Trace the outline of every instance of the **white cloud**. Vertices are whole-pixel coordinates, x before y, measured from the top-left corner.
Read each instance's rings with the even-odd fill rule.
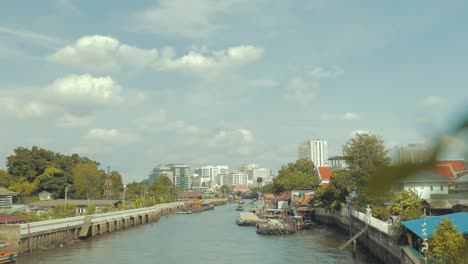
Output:
[[[176,120],[172,119],[167,116],[166,112],[162,111],[156,113],[148,114],[141,118],[135,121],[136,126],[140,131],[145,132],[157,133],[164,132],[170,132],[188,134],[195,134],[200,132],[201,130],[200,128],[194,125],[188,124],[182,120]]]
[[[48,47],[56,47],[63,44],[63,41],[57,38],[42,34],[26,30],[10,28],[0,26],[0,34],[2,34],[11,36],[22,39],[30,43],[35,43]]]
[[[357,121],[361,118],[359,114],[354,112],[347,112],[349,113],[341,114],[322,114],[320,117],[321,120],[328,121],[336,120],[341,121]]]
[[[85,137],[85,139],[92,142],[101,143],[108,143],[125,144],[133,142],[137,140],[136,136],[132,134],[122,132],[116,129],[110,129],[92,128],[94,129],[90,129]]]
[[[344,70],[342,68],[338,67],[336,67],[328,69],[318,66],[313,68],[307,73],[311,76],[317,79],[327,78],[331,78],[340,76],[344,74]]]
[[[304,105],[309,103],[316,98],[316,91],[319,86],[318,82],[303,80],[305,79],[298,77],[293,77],[290,81],[287,87],[285,97],[288,100]]]
[[[257,60],[263,55],[263,49],[261,48],[249,45],[242,45],[208,53],[204,52],[191,51],[187,55],[174,59],[170,58],[162,61],[159,67],[160,70],[189,72],[202,75],[202,76],[207,77],[217,76],[224,73],[228,73],[234,69]]]
[[[349,136],[353,137],[357,135],[358,134],[370,134],[368,135],[373,134],[369,131],[365,130],[355,130],[349,134],[351,135]]]
[[[251,152],[253,145],[254,137],[253,133],[249,130],[244,128],[229,130],[221,130],[209,141],[209,146],[216,148],[222,148],[226,150],[224,151],[229,151],[234,150],[240,154],[247,154]]]
[[[193,1],[175,0],[163,0],[158,2],[157,6],[145,10],[135,15],[136,22],[136,26],[140,29],[148,32],[169,35],[175,35],[190,38],[195,38],[206,37],[220,29],[220,25],[213,21],[213,15],[229,12],[233,5],[242,1],[236,0],[226,0],[222,1],[204,0]]]
[[[439,96],[428,96],[421,101],[419,105],[422,107],[432,107],[444,104],[444,102],[445,102],[443,98]]]
[[[158,49],[142,49],[122,43],[117,39],[108,36],[94,35],[92,36],[83,36],[74,43],[58,50],[57,52],[46,57],[47,59],[58,64],[69,66],[88,71],[99,72],[113,71],[118,69],[125,64],[142,68],[153,66],[159,56]]]
[[[72,128],[85,127],[90,125],[94,122],[95,118],[94,116],[77,116],[67,113],[66,113],[56,121],[56,125],[59,127],[66,128]]]
[[[122,102],[123,100],[121,93],[121,87],[110,77],[95,77],[88,74],[82,75],[71,75],[55,80],[50,86],[45,89],[46,98],[53,101],[58,104],[69,106],[88,106],[86,107],[92,106],[109,105]]]
[[[41,118],[45,117],[49,114],[55,110],[48,106],[47,105],[37,101],[23,102],[18,101],[15,97],[0,97],[0,115],[11,116],[20,119],[28,119]]]

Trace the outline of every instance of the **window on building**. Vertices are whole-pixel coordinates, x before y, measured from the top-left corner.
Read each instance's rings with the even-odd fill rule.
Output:
[[[433,186],[430,186],[430,191],[433,191]]]

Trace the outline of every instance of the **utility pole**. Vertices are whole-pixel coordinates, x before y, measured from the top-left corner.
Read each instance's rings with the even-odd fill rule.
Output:
[[[71,185],[67,185],[65,188],[65,193],[64,206],[65,216],[67,212],[67,199],[68,187],[72,186]]]

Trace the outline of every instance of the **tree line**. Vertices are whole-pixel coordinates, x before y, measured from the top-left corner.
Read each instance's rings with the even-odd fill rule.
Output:
[[[107,172],[100,167],[100,163],[77,154],[66,155],[35,146],[30,148],[21,147],[15,148],[13,154],[7,157],[6,164],[7,170],[0,170],[0,185],[12,191],[18,192],[23,197],[29,197],[34,196],[43,191],[46,191],[52,194],[53,198],[64,198],[65,194],[65,189],[68,185],[68,198],[83,199],[101,199],[104,191],[104,180]],[[112,179],[112,190],[113,195],[112,199],[119,199],[119,193],[123,191],[122,176],[118,171],[110,172]]]

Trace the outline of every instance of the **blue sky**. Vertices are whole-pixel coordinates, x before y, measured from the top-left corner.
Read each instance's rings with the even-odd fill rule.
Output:
[[[232,169],[245,162],[257,162],[276,171],[281,165],[297,159],[297,145],[306,139],[319,138],[328,140],[330,155],[340,154],[342,144],[356,131],[368,131],[383,136],[387,146],[422,143],[445,130],[465,111],[468,97],[468,36],[466,26],[468,22],[466,1],[358,1],[249,1],[245,0],[153,1],[97,1],[50,0],[46,1],[2,1],[0,12],[0,120],[3,124],[0,134],[0,157],[3,161],[18,146],[36,145],[66,154],[78,152],[122,172],[125,181],[141,180],[158,163],[183,162],[195,167],[212,164],[228,164]],[[455,148],[447,154],[447,158],[461,158],[460,149]],[[460,142],[453,138],[453,145],[460,146]]]

